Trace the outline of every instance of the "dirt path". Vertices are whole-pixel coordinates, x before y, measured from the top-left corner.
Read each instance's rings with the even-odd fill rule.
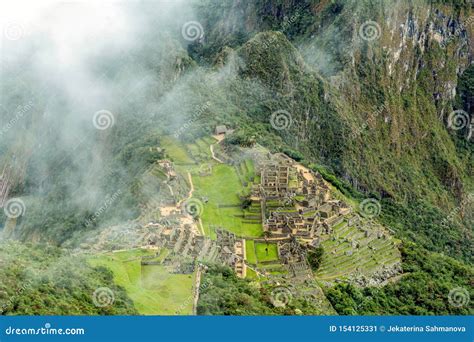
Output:
[[[190,185],[190,190],[187,197],[178,202],[176,206],[179,208],[183,202],[187,201],[188,200],[192,197],[194,190],[195,190],[194,187],[191,174],[190,172],[187,172],[189,185]]]
[[[223,164],[224,162],[215,156],[214,149],[214,144],[211,144],[210,147],[211,154],[212,158],[218,162]]]
[[[166,182],[165,184],[166,184],[170,191],[170,193],[174,198],[174,192],[171,186]]]
[[[195,289],[193,301],[193,312],[192,310],[193,315],[197,315],[197,307],[199,298],[200,290],[201,279],[202,271],[200,266],[199,265],[196,274]]]
[[[190,185],[190,190],[187,197],[177,203],[177,208],[180,208],[181,204],[186,201],[192,198],[192,196],[195,190],[193,182],[191,173],[189,172],[187,172],[189,185]],[[198,228],[199,232],[203,235],[205,235],[201,218],[199,218],[198,221]]]
[[[191,198],[194,191],[195,190],[194,187],[191,174],[190,172],[186,173],[188,174],[188,178],[190,185],[190,191],[188,195],[188,198],[186,199],[190,199]]]

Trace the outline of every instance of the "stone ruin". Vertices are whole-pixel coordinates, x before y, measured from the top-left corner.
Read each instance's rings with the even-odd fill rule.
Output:
[[[359,274],[354,276],[350,277],[349,282],[357,285],[362,287],[373,286],[378,286],[385,285],[389,279],[399,275],[403,273],[403,269],[402,268],[401,263],[396,263],[393,265],[383,265],[381,269],[378,270],[374,273],[369,276]]]
[[[158,250],[155,255],[142,260],[142,265],[148,265],[152,264],[148,259],[159,257],[161,249],[165,249],[169,252],[161,262],[153,262],[153,264],[160,264],[170,267],[174,273],[187,273],[192,272],[195,262],[217,262],[225,264],[233,268],[239,276],[244,277],[246,269],[245,264],[245,241],[236,237],[234,234],[221,229],[215,229],[217,238],[215,241],[201,235],[197,235],[188,227],[183,228],[178,226],[163,225],[159,223],[150,223],[146,227],[154,227],[154,233],[147,236],[146,245],[140,247]]]
[[[237,238],[234,234],[225,230],[221,229],[215,229],[217,239],[217,243],[220,248],[221,256],[221,261],[226,264],[233,268],[237,275],[241,277],[245,277],[246,273],[245,254],[245,240]]]
[[[295,237],[293,237],[284,241],[280,241],[278,244],[278,250],[279,258],[286,267],[290,277],[295,278],[302,280],[308,279],[312,279],[312,271],[307,261],[305,251]]]
[[[341,223],[351,212],[350,206],[339,200],[331,199],[330,190],[319,173],[309,170],[283,154],[276,154],[263,161],[259,160],[258,167],[261,177],[261,183],[253,186],[250,199],[254,202],[260,203],[262,210],[262,220],[264,224],[264,231],[272,238],[286,238],[294,236],[310,240],[322,234],[330,234],[333,227]],[[269,201],[278,201],[283,204],[276,210],[270,209]],[[289,204],[296,210],[285,211]]]

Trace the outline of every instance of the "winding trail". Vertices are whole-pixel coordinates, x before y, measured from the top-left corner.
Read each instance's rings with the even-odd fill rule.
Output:
[[[174,192],[171,186],[166,182],[165,184],[166,184],[169,189],[171,195],[174,197]]]
[[[195,190],[194,185],[192,180],[192,176],[190,172],[187,172],[189,185],[190,185],[190,190],[187,197],[183,199],[179,202],[176,204],[177,208],[180,208],[182,203],[192,198],[192,196]],[[198,227],[200,232],[203,236],[205,235],[203,226],[201,218],[199,216],[198,221]]]
[[[213,146],[214,148],[214,144],[211,144],[210,146],[210,150],[212,158],[218,162],[224,164],[224,162],[215,156],[214,150]]]
[[[179,208],[183,202],[187,201],[187,200],[191,199],[193,193],[195,189],[194,188],[194,187],[191,174],[190,172],[187,172],[188,180],[190,186],[190,190],[187,196],[188,197],[186,197],[178,202],[176,205]]]

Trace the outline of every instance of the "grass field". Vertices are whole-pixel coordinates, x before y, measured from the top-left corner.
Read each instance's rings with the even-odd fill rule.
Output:
[[[203,162],[208,161],[212,158],[210,150],[210,145],[216,142],[215,138],[209,137],[204,137],[206,138],[201,138],[197,140],[193,143],[186,145],[187,150],[193,159],[197,162]]]
[[[206,197],[209,201],[205,204],[203,213],[201,217],[206,235],[215,238],[213,227],[221,227],[235,233],[240,236],[258,237],[262,235],[262,227],[260,223],[248,223],[242,222],[244,213],[242,209],[239,194],[242,190],[242,186],[236,171],[232,166],[221,164],[217,164],[213,168],[211,176],[200,177],[193,174],[193,180],[195,188],[195,196],[200,197]]]
[[[257,265],[257,257],[255,252],[255,248],[254,241],[252,240],[247,240],[245,241],[246,245],[246,258],[248,263]]]
[[[255,271],[247,267],[246,274],[246,279],[255,280],[259,279],[259,277]]]
[[[277,246],[276,244],[256,243],[255,244],[255,248],[257,260],[260,262],[270,261],[274,261],[278,260],[278,251]]]
[[[192,196],[200,200],[206,199],[201,217],[205,234],[215,239],[214,228],[222,228],[230,231],[240,236],[259,237],[263,235],[262,225],[260,220],[244,218],[244,212],[241,208],[241,201],[239,196],[245,190],[242,184],[241,178],[234,167],[226,164],[221,164],[211,159],[209,146],[215,142],[215,138],[209,137],[201,138],[192,143],[185,145],[171,137],[164,137],[161,141],[162,146],[176,165],[178,172],[182,174],[191,173],[195,191]],[[255,172],[253,163],[249,160],[242,163],[245,179],[252,178]],[[204,165],[212,165],[212,173],[208,176],[200,176],[200,172]]]
[[[174,163],[178,165],[183,164],[191,164],[196,162],[190,157],[185,148],[185,146],[175,139],[171,137],[163,137],[160,142],[161,146],[164,148],[166,153],[167,153]]]
[[[192,313],[192,303],[194,275],[175,274],[169,273],[165,266],[157,265],[141,266],[141,256],[153,254],[150,251],[137,249],[128,251],[100,255],[89,258],[89,263],[93,266],[103,266],[111,270],[114,275],[114,281],[125,288],[129,296],[133,301],[139,313],[145,315],[175,315],[179,310],[179,314],[188,315]]]

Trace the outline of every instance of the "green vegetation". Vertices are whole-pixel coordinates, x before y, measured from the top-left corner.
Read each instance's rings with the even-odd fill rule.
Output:
[[[321,265],[322,259],[324,253],[324,249],[321,247],[316,248],[316,249],[308,251],[307,257],[309,264],[310,264],[313,271],[317,271]]]
[[[117,315],[138,314],[133,303],[128,296],[124,288],[114,283],[113,274],[105,267],[90,267],[83,256],[71,256],[52,246],[40,245],[29,245],[15,242],[0,243],[0,252],[2,256],[0,263],[2,271],[0,278],[0,314],[5,315]],[[94,304],[94,292],[100,288],[108,288],[113,294],[113,304],[105,307],[100,307]]]
[[[192,143],[186,145],[187,149],[192,157],[196,162],[201,162],[206,161],[211,159],[210,145],[216,142],[213,138],[209,137],[204,137],[206,138],[200,138],[195,141]]]
[[[262,227],[260,223],[243,222],[243,212],[241,206],[241,201],[238,194],[241,192],[242,186],[236,171],[232,166],[221,164],[214,165],[210,176],[198,177],[193,177],[195,189],[195,196],[200,197],[206,197],[209,201],[205,204],[203,213],[201,217],[206,235],[216,237],[213,228],[221,227],[228,230],[240,236],[257,237],[261,236],[262,232]]]
[[[457,228],[458,224],[452,220],[447,219],[448,216],[436,207],[421,201],[413,201],[410,205],[398,204],[390,200],[382,200],[381,222],[395,230],[400,238],[413,241],[425,249],[447,254],[462,260],[471,261],[473,256],[471,252],[473,235],[472,230],[466,230],[460,231]],[[469,227],[469,216],[465,216],[465,225]]]
[[[451,258],[424,250],[413,244],[409,244],[402,248],[404,275],[397,281],[380,288],[372,287],[361,289],[348,284],[340,284],[325,290],[327,297],[339,314],[348,315],[356,314],[363,315],[472,315],[474,311],[473,301],[466,301],[468,293],[471,299],[474,294],[470,281],[474,275],[474,268],[466,266]],[[464,293],[459,302],[450,303],[449,292],[456,289]]]
[[[257,256],[255,251],[255,247],[254,240],[247,240],[249,239],[245,240],[246,252],[246,259],[248,263],[255,265],[257,264]]]
[[[276,244],[274,243],[255,243],[255,249],[258,262],[274,261],[278,260],[278,249]]]
[[[89,263],[94,266],[101,266],[111,270],[113,274],[114,281],[125,289],[140,314],[149,315],[158,315],[191,314],[192,310],[192,303],[194,276],[193,274],[173,274],[165,266],[159,265],[141,265],[141,257],[147,255],[152,255],[153,251],[143,250],[131,250],[127,251],[94,256],[89,259]]]
[[[334,233],[335,239],[328,239],[322,242],[321,246],[324,250],[320,260],[320,265],[316,275],[317,279],[331,282],[337,279],[343,279],[351,274],[360,275],[362,274],[369,275],[381,266],[384,265],[390,266],[401,261],[401,257],[398,248],[398,241],[392,237],[385,239],[377,238],[375,231],[368,237],[364,233],[355,227],[345,224],[334,227]],[[352,246],[352,241],[359,245],[360,247]]]
[[[30,60],[20,63],[21,69],[2,76],[5,113],[15,113],[16,106],[38,97],[38,103],[0,140],[1,164],[19,165],[18,180],[10,195],[24,198],[28,213],[19,219],[11,237],[23,241],[39,241],[70,248],[86,232],[138,218],[153,194],[163,200],[171,200],[144,179],[149,171],[161,185],[166,176],[152,164],[166,157],[174,162],[183,183],[174,195],[181,195],[191,172],[195,190],[193,196],[205,203],[201,218],[206,235],[214,238],[214,228],[224,228],[243,237],[262,237],[261,206],[248,200],[249,188],[260,179],[252,162],[243,158],[235,167],[212,160],[209,145],[216,141],[209,136],[217,123],[236,129],[223,144],[230,150],[260,144],[273,152],[283,152],[319,173],[331,184],[338,196],[354,206],[364,198],[379,198],[382,213],[374,219],[394,231],[390,238],[368,238],[356,228],[340,224],[335,227],[335,238],[324,241],[321,248],[308,256],[318,281],[329,286],[324,289],[338,314],[472,314],[472,306],[455,307],[447,300],[450,290],[460,287],[472,292],[472,204],[465,204],[466,195],[474,190],[473,143],[466,139],[469,126],[456,131],[445,126],[452,109],[464,109],[472,117],[474,93],[474,69],[468,33],[453,37],[451,30],[472,13],[468,0],[436,0],[428,2],[412,2],[399,6],[389,22],[382,15],[395,9],[390,1],[280,1],[258,0],[237,7],[232,0],[204,0],[195,6],[197,18],[205,27],[205,43],[197,42],[183,46],[174,38],[156,39],[156,30],[143,38],[149,47],[129,52],[141,62],[113,65],[107,58],[96,64],[92,58],[90,64],[112,84],[120,74],[131,72],[125,65],[140,64],[139,74],[158,76],[147,90],[113,101],[117,124],[105,132],[91,129],[64,130],[81,126],[69,118],[85,108],[68,108],[67,97],[37,92]],[[87,262],[80,256],[71,257],[52,246],[28,246],[10,243],[0,246],[2,270],[0,293],[7,314],[158,314],[190,313],[193,276],[172,274],[163,266],[140,266],[140,256],[150,253],[139,250],[93,256]],[[270,299],[271,288],[258,283],[255,271],[248,270],[249,281],[236,278],[230,270],[212,265],[204,277],[213,285],[203,291],[198,310],[203,314],[290,314],[326,312],[299,298],[285,308],[274,308]],[[336,284],[352,274],[367,275],[382,266],[401,262],[405,273],[398,281],[380,287],[360,289],[348,284]],[[276,246],[246,240],[248,262],[277,275],[285,272],[281,266],[271,262],[277,259]],[[361,22],[371,19],[381,24],[381,37],[370,43],[360,40],[357,32]],[[97,308],[90,297],[97,287],[109,287],[117,299],[112,307]],[[290,114],[292,124],[279,131],[271,124],[272,113],[283,110]],[[407,17],[422,37],[414,44],[411,29],[402,30],[403,37],[388,34],[405,23]],[[424,29],[432,27],[449,27],[438,34],[450,42],[446,50]],[[296,210],[277,201],[268,201],[267,209]],[[209,163],[211,174],[202,176],[199,171]],[[352,247],[351,239],[359,241],[360,248]],[[440,9],[440,15],[424,15]],[[24,281],[32,285],[21,291]],[[165,41],[166,51],[157,48]],[[403,42],[401,55],[394,57]],[[180,132],[179,140],[169,135]],[[105,206],[97,219],[94,214]],[[0,220],[7,220],[0,210]],[[457,83],[456,99],[452,97]]]
[[[275,306],[272,302],[272,293],[274,287],[257,283],[247,279],[238,278],[230,268],[216,265],[209,265],[209,269],[204,273],[202,284],[206,284],[201,291],[197,309],[198,315],[293,315],[297,314],[316,315],[331,313],[325,306],[321,307],[317,305],[311,300],[305,298],[290,294],[291,300],[284,306]]]
[[[183,164],[185,165],[190,164],[195,164],[194,160],[190,158],[184,146],[178,141],[170,137],[163,137],[161,140],[161,145],[165,150],[166,154],[170,156],[170,158],[174,163],[178,165]]]

